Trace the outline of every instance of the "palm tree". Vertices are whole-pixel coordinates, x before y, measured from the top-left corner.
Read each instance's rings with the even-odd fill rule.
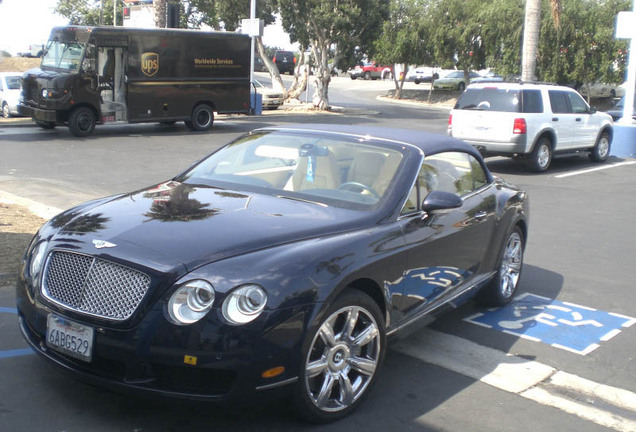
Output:
[[[154,0],[153,3],[154,15],[155,27],[160,28],[166,28],[166,16],[167,0]]]
[[[522,54],[522,72],[521,79],[524,81],[532,81],[536,79],[535,73],[536,65],[536,61],[538,53],[538,46],[540,30],[541,4],[542,0],[526,0],[526,5]],[[550,0],[551,11],[554,24],[557,30],[560,26],[561,0]]]

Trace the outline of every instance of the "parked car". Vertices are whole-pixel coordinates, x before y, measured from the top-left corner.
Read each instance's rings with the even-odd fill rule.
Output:
[[[293,52],[289,51],[280,50],[276,50],[274,56],[272,60],[277,67],[280,73],[282,74],[286,73],[293,74],[296,63],[296,59]]]
[[[254,71],[267,72],[268,70],[263,60],[260,56],[261,55],[256,54],[254,57]]]
[[[498,82],[502,82],[504,81],[504,77],[496,73],[491,71],[484,74],[471,79],[470,82],[471,84],[475,83]]]
[[[2,116],[6,118],[19,114],[18,111],[18,104],[21,91],[21,77],[22,73],[18,72],[4,72],[0,74],[0,104]]]
[[[408,72],[406,77],[406,81],[414,82],[416,84],[425,83],[429,83],[439,78],[438,68],[424,67],[418,67]]]
[[[475,149],[457,139],[424,132],[338,125],[295,125],[289,128],[270,127],[253,131],[222,148],[169,181],[135,192],[99,199],[63,212],[44,225],[36,234],[26,252],[17,283],[17,315],[23,335],[34,350],[52,364],[98,385],[160,395],[212,400],[242,399],[248,394],[287,389],[300,413],[313,422],[333,421],[350,413],[371,389],[381,370],[388,340],[447,308],[454,308],[474,295],[486,305],[507,304],[518,288],[528,230],[528,194],[492,175]]]
[[[453,71],[444,77],[434,81],[433,86],[434,89],[449,90],[455,90],[462,91],[466,88],[466,84],[464,75],[464,71]],[[469,74],[469,80],[480,76],[475,72],[471,71]]]
[[[40,57],[43,55],[45,48],[45,44],[41,43],[35,43],[28,45],[27,49],[24,51],[18,53],[18,56],[23,57],[33,58],[36,57]]]
[[[607,112],[612,118],[614,122],[618,121],[622,118],[625,104],[625,95],[619,101],[615,103],[613,107],[609,110]],[[636,120],[636,96],[635,94],[634,104],[633,119]]]
[[[276,109],[283,104],[284,100],[284,96],[282,91],[279,91],[269,87],[264,86],[260,81],[254,80],[253,83],[255,87],[257,92],[262,95],[262,107],[268,109]]]
[[[448,124],[448,133],[473,145],[486,156],[496,155],[525,158],[532,170],[539,172],[547,170],[554,154],[588,152],[592,161],[603,162],[608,158],[613,134],[612,119],[609,115],[592,109],[577,92],[569,87],[543,84],[517,83],[471,84],[460,97],[451,111]]]
[[[352,80],[359,78],[367,80],[374,79],[372,80],[383,79],[392,73],[392,69],[388,66],[380,65],[374,62],[373,62],[356,65],[353,69],[349,69],[347,72]]]
[[[609,98],[624,97],[625,91],[623,87],[616,85],[605,84],[598,82],[588,84],[584,84],[580,86],[579,91],[582,96],[587,97],[594,98]]]

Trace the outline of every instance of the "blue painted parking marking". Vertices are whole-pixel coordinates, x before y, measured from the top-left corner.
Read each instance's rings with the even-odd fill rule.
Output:
[[[0,359],[9,358],[34,354],[34,351],[30,348],[21,348],[23,349],[0,350]],[[4,313],[13,315],[17,315],[17,308],[0,307],[0,313]]]
[[[504,307],[473,315],[464,319],[468,322],[485,327],[494,329],[523,338],[548,344],[552,346],[582,355],[588,354],[599,347],[601,342],[607,341],[619,334],[623,329],[631,326],[636,323],[636,319],[618,314],[606,312],[571,303],[558,301],[529,293],[524,293],[516,298]]]

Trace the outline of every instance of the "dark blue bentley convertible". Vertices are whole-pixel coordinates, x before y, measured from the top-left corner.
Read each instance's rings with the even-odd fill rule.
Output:
[[[18,282],[17,301],[21,329],[29,344],[43,357],[82,378],[101,385],[184,397],[225,400],[282,387],[288,388],[302,416],[317,422],[331,421],[350,413],[369,391],[380,370],[388,339],[415,323],[475,295],[482,303],[495,306],[508,303],[518,286],[528,228],[528,202],[526,193],[491,175],[477,151],[457,139],[414,131],[316,125],[255,130],[222,148],[171,180],[139,191],[86,203],[56,216],[40,229],[26,252]]]

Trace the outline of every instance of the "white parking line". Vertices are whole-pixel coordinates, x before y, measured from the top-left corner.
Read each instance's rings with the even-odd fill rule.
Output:
[[[557,175],[556,174],[555,178],[563,178],[578,175],[584,174],[597,171],[602,170],[629,165],[636,164],[636,161],[628,161],[626,162],[622,162],[606,165],[600,167],[582,170],[576,171],[569,173]]]
[[[556,369],[538,362],[532,361],[477,344],[468,340],[427,329],[423,330],[399,343],[392,348],[401,353],[469,377],[484,383],[545,405],[551,406],[593,422],[620,432],[632,432],[636,430],[636,393],[600,384]]]

